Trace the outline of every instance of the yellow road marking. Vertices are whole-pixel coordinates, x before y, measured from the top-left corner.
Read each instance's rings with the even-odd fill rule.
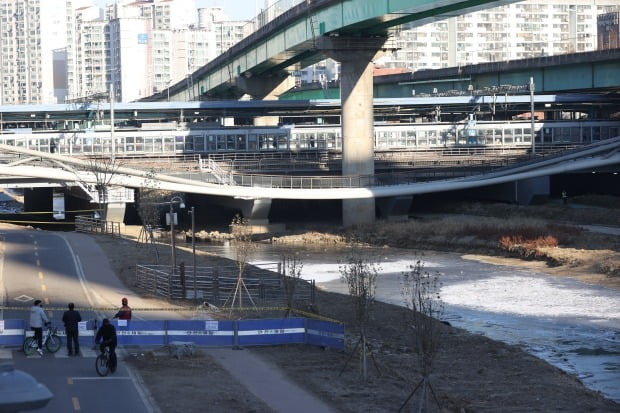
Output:
[[[71,385],[73,384],[73,380],[72,377],[68,377],[67,380],[67,384]]]
[[[46,290],[47,289],[45,284],[43,284],[41,285],[41,289],[44,293]]]
[[[38,277],[41,281],[43,278],[43,274],[42,272],[38,272]]]
[[[81,410],[79,401],[77,397],[72,397],[72,399],[73,407],[75,411],[79,411]]]

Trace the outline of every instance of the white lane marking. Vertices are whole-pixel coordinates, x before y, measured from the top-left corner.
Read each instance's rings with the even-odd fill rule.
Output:
[[[80,261],[78,256],[74,252],[71,246],[65,236],[61,236],[65,243],[73,259],[77,275],[84,293],[91,307],[95,307],[95,304],[91,295],[88,286],[88,282],[86,278]],[[104,317],[102,313],[96,310],[95,312],[99,318]]]
[[[71,379],[75,381],[80,380],[88,381],[89,380],[132,380],[132,378],[127,376],[121,377],[108,376],[104,377],[94,376],[92,377],[72,377]]]

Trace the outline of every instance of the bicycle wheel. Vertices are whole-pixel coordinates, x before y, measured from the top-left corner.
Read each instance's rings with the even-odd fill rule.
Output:
[[[101,376],[107,376],[109,372],[109,366],[108,359],[107,355],[103,354],[100,354],[96,359],[96,370],[98,375]]]
[[[37,349],[37,343],[34,337],[27,337],[24,342],[23,346],[23,350],[24,352],[27,356],[31,355],[35,353]]]
[[[47,338],[49,339],[46,342],[46,347],[49,352],[54,353],[58,351],[61,347],[61,338],[55,335],[51,335]]]

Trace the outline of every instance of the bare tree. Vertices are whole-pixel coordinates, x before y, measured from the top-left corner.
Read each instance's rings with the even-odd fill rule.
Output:
[[[121,166],[120,158],[104,157],[96,158],[92,157],[87,160],[88,164],[87,171],[93,174],[95,179],[95,183],[94,188],[96,192],[96,200],[98,205],[98,209],[103,217],[105,217],[103,205],[110,201],[109,196],[109,191],[111,186],[111,182]]]
[[[367,357],[368,353],[372,357],[376,368],[380,372],[379,368],[370,348],[367,338],[367,330],[368,324],[375,302],[375,296],[377,277],[381,267],[371,258],[359,251],[354,251],[349,255],[347,264],[340,265],[341,281],[347,284],[360,334],[359,339],[352,353],[340,373],[341,375],[361,344],[361,358],[363,378],[367,379]]]
[[[296,288],[301,277],[301,273],[303,268],[303,264],[300,258],[294,255],[290,256],[284,256],[282,260],[284,272],[283,277],[287,303],[287,307],[285,317],[291,316],[293,312],[293,301]]]
[[[139,194],[137,205],[137,212],[142,222],[142,226],[137,245],[142,241],[154,248],[156,258],[156,262],[159,262],[159,252],[154,237],[154,230],[158,225],[161,217],[162,209],[165,205],[165,199],[170,198],[169,193],[155,189],[141,188]]]
[[[225,305],[230,302],[231,309],[234,305],[237,300],[239,308],[243,307],[243,300],[242,298],[244,291],[252,305],[256,307],[250,293],[245,284],[244,279],[245,271],[251,254],[255,248],[252,236],[252,228],[246,219],[236,214],[231,223],[232,244],[235,252],[235,259],[238,271],[237,276],[237,280],[234,288],[230,295],[226,300]]]
[[[438,406],[442,409],[431,385],[430,378],[441,341],[441,329],[439,320],[443,314],[443,305],[440,295],[440,285],[438,273],[431,274],[425,270],[422,262],[418,260],[414,265],[410,265],[408,270],[403,272],[402,287],[402,293],[406,306],[411,310],[405,331],[412,331],[422,377],[400,408],[402,410],[419,389],[418,412],[424,412],[428,405],[429,391]]]

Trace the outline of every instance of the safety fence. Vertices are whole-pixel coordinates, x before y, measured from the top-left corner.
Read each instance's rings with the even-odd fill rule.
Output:
[[[261,265],[246,266],[242,285],[238,277],[238,266],[196,267],[195,275],[193,267],[181,267],[172,275],[171,266],[157,265],[136,265],[136,286],[149,293],[159,296],[175,299],[199,299],[221,307],[231,301],[235,293],[247,302],[249,298],[257,305],[270,305],[287,304],[290,295],[294,302],[314,304],[315,298],[315,280],[296,280],[278,273],[280,268],[278,263],[265,263]]]
[[[301,317],[290,318],[239,320],[162,320],[154,321],[114,320],[110,322],[116,327],[118,344],[132,346],[164,346],[177,343],[190,344],[198,346],[223,347],[293,344],[304,344],[344,350],[344,324],[340,323]],[[32,333],[23,319],[0,320],[0,346],[21,346],[26,336]],[[79,343],[86,346],[93,344],[96,331],[96,319],[79,323]],[[64,332],[59,327],[59,335],[63,336]]]
[[[107,221],[94,218],[87,216],[75,216],[75,228],[77,232],[96,233],[111,235],[117,237],[121,237],[121,223],[119,222]]]

